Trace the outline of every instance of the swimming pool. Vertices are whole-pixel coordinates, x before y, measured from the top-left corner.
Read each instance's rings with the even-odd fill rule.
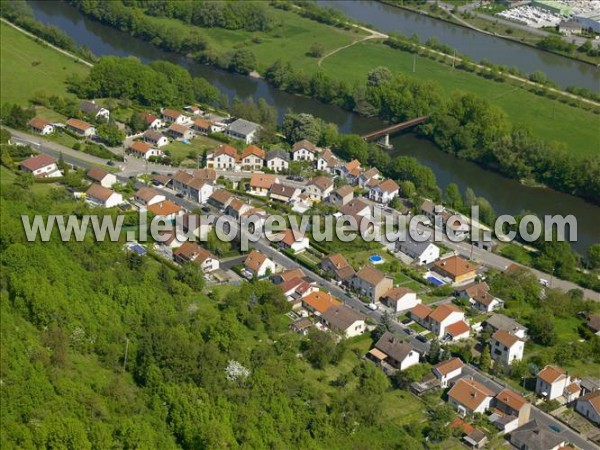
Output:
[[[445,284],[445,282],[435,277],[430,275],[431,276],[427,276],[426,279],[428,281],[436,286],[441,286]]]
[[[374,264],[380,264],[384,262],[382,257],[379,255],[376,254],[369,257],[370,262]]]

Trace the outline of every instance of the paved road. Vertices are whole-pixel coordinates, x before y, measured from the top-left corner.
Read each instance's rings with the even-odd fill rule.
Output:
[[[107,161],[46,140],[38,136],[33,136],[23,132],[8,128],[11,133],[20,140],[27,143],[32,143],[35,149],[51,155],[57,157],[62,153],[64,160],[80,167],[88,168],[92,165],[105,165]],[[471,258],[484,265],[502,270],[515,262],[496,254],[477,248],[467,243],[456,243],[449,240],[444,236],[443,244],[464,256]],[[127,181],[128,177],[151,171],[164,174],[173,173],[179,169],[174,167],[149,163],[137,158],[128,157],[126,161],[121,164],[122,169],[119,179]],[[528,267],[537,277],[551,281],[551,287],[567,291],[574,289],[579,289],[583,290],[585,298],[600,302],[600,293],[588,289],[584,289],[573,283]],[[223,175],[235,181],[250,177],[250,172],[216,171],[219,176]],[[301,188],[306,184],[289,180],[285,180],[285,184]],[[393,211],[392,215],[400,215],[398,211]],[[364,199],[362,199],[372,204],[374,203]]]
[[[532,406],[530,416],[531,420],[535,419],[540,424],[547,427],[550,431],[550,425],[557,427],[561,430],[559,434],[567,441],[584,450],[593,449],[600,449],[598,446],[586,439],[581,435],[571,429],[566,425],[533,405]],[[472,365],[465,365],[463,368],[463,374],[472,377],[479,382],[497,394],[508,386],[511,390],[515,389],[504,384],[491,379],[491,378]]]

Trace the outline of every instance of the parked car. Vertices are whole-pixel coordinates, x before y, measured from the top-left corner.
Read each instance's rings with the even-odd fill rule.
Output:
[[[106,162],[106,165],[111,166],[116,166],[116,163],[114,161],[110,161],[110,160]]]
[[[409,318],[405,318],[407,319],[404,319],[401,323],[405,325],[407,325],[411,323],[412,321],[413,320]]]
[[[422,334],[421,336],[420,334],[416,336],[416,339],[421,342],[423,343],[427,343],[428,342],[427,338],[425,338]]]
[[[549,281],[545,279],[541,278],[539,280],[539,284],[545,287],[549,287]]]
[[[378,308],[377,304],[373,303],[370,303],[366,306],[370,309],[374,311],[378,309]]]
[[[554,432],[559,433],[562,431],[561,428],[553,424],[551,424],[550,423],[549,428],[553,430]]]
[[[184,198],[184,194],[180,192],[179,191],[176,195],[176,197],[180,198]]]

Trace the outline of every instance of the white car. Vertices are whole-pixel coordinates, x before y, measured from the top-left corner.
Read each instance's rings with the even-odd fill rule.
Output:
[[[366,306],[370,309],[374,311],[378,309],[378,306],[374,303],[370,303]]]
[[[539,280],[539,284],[545,287],[549,287],[549,281],[545,279],[541,278]]]

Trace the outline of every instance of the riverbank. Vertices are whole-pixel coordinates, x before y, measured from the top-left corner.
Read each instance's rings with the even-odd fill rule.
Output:
[[[447,23],[469,29],[474,31],[535,49],[550,54],[556,55],[594,67],[600,66],[600,58],[583,57],[583,55],[574,55],[563,52],[541,48],[536,45],[540,38],[536,38],[531,32],[527,32],[513,27],[512,30],[516,30],[516,36],[501,34],[511,25],[501,26],[493,22],[494,18],[488,15],[489,19],[482,17],[485,15],[477,13],[473,18],[458,17],[450,11],[440,7],[441,14],[435,14],[425,9],[425,5],[421,8],[404,4],[399,4],[389,0],[375,0],[381,3],[417,14],[421,14],[435,20],[439,20]],[[483,29],[479,27],[477,19],[487,22],[483,27]]]

